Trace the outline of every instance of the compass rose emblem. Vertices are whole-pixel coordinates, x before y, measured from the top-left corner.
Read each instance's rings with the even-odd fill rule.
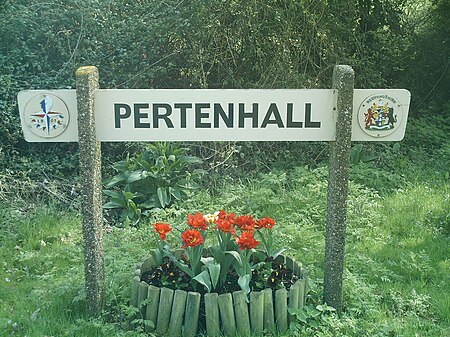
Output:
[[[24,113],[30,130],[37,136],[45,138],[52,138],[57,136],[64,132],[68,125],[69,121],[69,113],[67,107],[63,101],[55,95],[49,94],[39,94],[30,99],[25,108],[25,112]]]

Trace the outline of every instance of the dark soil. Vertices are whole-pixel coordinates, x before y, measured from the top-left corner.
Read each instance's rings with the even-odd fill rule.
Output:
[[[284,288],[288,289],[299,279],[295,274],[282,263],[276,262],[270,258],[266,258],[264,263],[259,263],[257,267],[253,270],[250,285],[251,291],[260,291],[267,288],[276,289]],[[153,267],[149,270],[143,273],[141,280],[149,284],[158,287],[166,287],[174,290],[179,289],[186,291],[194,291],[190,277],[173,263],[170,259],[166,257],[163,264]],[[214,290],[220,294],[233,292],[241,289],[238,284],[238,275],[234,269],[230,268],[223,288]],[[201,286],[197,291],[203,294],[207,291]]]

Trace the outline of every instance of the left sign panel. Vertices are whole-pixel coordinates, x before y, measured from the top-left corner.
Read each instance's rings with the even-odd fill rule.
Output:
[[[76,90],[25,90],[18,93],[18,103],[23,133],[26,141],[31,142],[78,142],[77,111]]]

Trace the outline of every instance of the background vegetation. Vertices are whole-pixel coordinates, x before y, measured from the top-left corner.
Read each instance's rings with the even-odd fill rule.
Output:
[[[305,0],[300,1],[268,0],[260,1],[240,0],[178,1],[124,0],[2,0],[0,4],[0,108],[2,120],[0,126],[0,336],[137,336],[140,332],[128,331],[127,319],[130,276],[134,264],[146,256],[154,244],[149,226],[156,219],[180,222],[188,212],[200,211],[211,212],[221,208],[231,211],[273,216],[279,223],[278,241],[289,248],[289,252],[306,266],[313,281],[309,304],[313,306],[320,302],[323,264],[327,166],[327,144],[249,142],[245,143],[199,143],[181,144],[204,161],[191,168],[207,171],[196,191],[183,200],[171,200],[171,206],[144,215],[138,227],[126,226],[107,213],[105,244],[107,300],[103,317],[91,319],[85,315],[84,306],[82,254],[78,180],[78,144],[27,144],[21,134],[16,96],[23,89],[53,89],[74,87],[74,72],[81,65],[94,65],[99,67],[102,88],[328,88],[334,64],[349,64],[354,68],[358,88],[407,88],[413,95],[405,140],[399,143],[356,144],[352,152],[351,186],[345,279],[345,309],[342,317],[325,314],[294,326],[292,334],[308,336],[448,336],[450,323],[449,279],[450,241],[449,201],[450,133],[450,2],[446,0]],[[113,178],[118,172],[112,164],[143,154],[146,144],[103,144],[105,178]]]

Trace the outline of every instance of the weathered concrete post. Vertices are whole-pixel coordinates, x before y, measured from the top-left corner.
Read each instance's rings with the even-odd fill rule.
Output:
[[[88,310],[91,315],[96,315],[100,313],[103,305],[104,271],[103,244],[103,224],[101,190],[101,150],[100,143],[96,138],[94,114],[94,92],[99,86],[98,81],[99,77],[97,68],[92,66],[79,68],[76,72],[79,144],[80,160],[80,173],[82,193],[82,211],[83,219],[82,223],[85,266],[85,282],[88,304]]]
[[[346,228],[347,212],[348,181],[349,159],[351,144],[351,135],[354,81],[354,72],[351,67],[344,65],[338,65],[334,67],[333,78],[333,89],[337,91],[337,106],[336,137],[335,141],[331,143],[331,149],[329,163],[328,190],[328,202],[325,259],[324,284],[324,302],[340,311],[342,308],[342,291]]]

